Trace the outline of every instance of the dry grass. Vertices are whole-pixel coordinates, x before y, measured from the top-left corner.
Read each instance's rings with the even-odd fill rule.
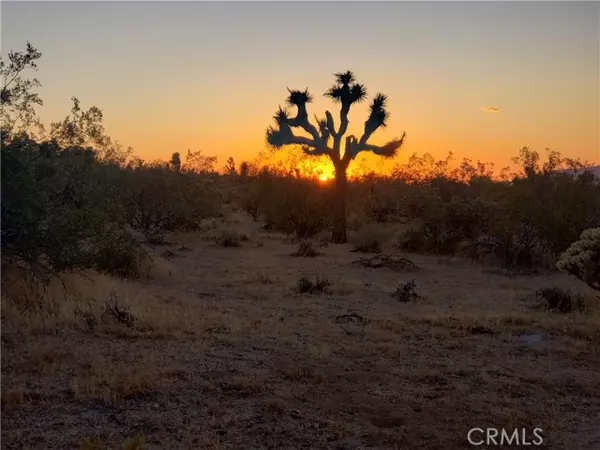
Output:
[[[152,277],[135,282],[118,281],[95,274],[65,276],[66,296],[61,286],[51,285],[44,296],[29,295],[24,286],[20,297],[2,298],[2,444],[6,449],[111,448],[353,448],[450,449],[467,447],[466,434],[471,427],[538,427],[544,429],[545,449],[586,449],[600,446],[596,418],[600,416],[600,388],[596,380],[600,361],[600,315],[596,296],[571,278],[557,274],[507,276],[457,258],[441,261],[434,257],[409,256],[422,270],[408,274],[383,267],[376,270],[353,265],[353,245],[322,247],[320,258],[291,258],[297,245],[274,233],[258,232],[258,224],[230,219],[228,226],[265,243],[260,247],[250,244],[228,249],[213,245],[219,230],[213,226],[200,233],[168,237],[173,256]],[[564,314],[549,312],[535,291],[553,285],[584,294],[585,311]],[[317,276],[332,280],[334,285],[315,296],[293,292],[300,277],[315,280]],[[106,312],[106,301],[113,292],[135,319],[129,326]],[[403,303],[393,298],[396,286],[414,280],[418,288],[419,300]],[[521,334],[538,333],[544,338],[531,346],[519,342]]]

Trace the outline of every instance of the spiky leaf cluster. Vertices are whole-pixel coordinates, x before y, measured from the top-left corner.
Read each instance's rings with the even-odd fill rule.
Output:
[[[600,290],[600,228],[591,228],[582,232],[580,239],[572,244],[560,257],[557,263],[557,268],[574,276],[585,282],[594,289]]]
[[[274,121],[279,125],[285,124],[289,123],[289,112],[287,109],[283,109],[280,105],[277,111],[273,117]]]
[[[336,82],[332,87],[325,92],[324,96],[331,98],[335,102],[341,103],[347,107],[354,103],[358,103],[364,100],[367,95],[367,89],[363,84],[355,82],[354,74],[350,71],[335,74]]]
[[[292,105],[297,106],[304,105],[313,101],[313,96],[309,92],[307,87],[304,91],[298,90],[292,90],[288,89],[289,94],[287,99],[287,103],[291,106]]]
[[[271,146],[275,148],[280,148],[285,145],[289,144],[292,136],[291,130],[289,126],[284,124],[279,124],[279,128],[275,128],[271,126],[267,127],[266,133],[266,137],[267,143]]]

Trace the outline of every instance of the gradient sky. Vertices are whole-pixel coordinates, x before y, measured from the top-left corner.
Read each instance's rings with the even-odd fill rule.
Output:
[[[542,151],[549,147],[599,164],[599,84],[600,2],[101,2],[1,2],[1,43],[3,56],[10,50],[22,50],[27,39],[44,54],[37,75],[44,86],[40,91],[46,106],[39,112],[44,121],[61,119],[69,112],[71,96],[78,96],[84,107],[96,105],[103,109],[108,133],[145,159],[166,158],[174,151],[199,150],[218,157],[221,165],[230,154],[237,158],[248,158],[265,149],[264,132],[278,104],[284,101],[287,88],[309,88],[317,98],[309,111],[322,116],[325,108],[336,108],[321,95],[333,82],[332,73],[352,69],[373,95],[378,91],[389,95],[390,127],[375,134],[374,144],[407,132],[407,139],[401,160],[414,152],[443,156],[448,152],[505,165],[522,145]],[[361,103],[350,115],[350,131],[360,135],[369,107]]]

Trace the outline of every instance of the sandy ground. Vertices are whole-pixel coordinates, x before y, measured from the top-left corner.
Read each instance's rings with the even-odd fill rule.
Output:
[[[53,314],[36,313],[26,317],[5,304],[2,313],[2,449],[135,448],[246,449],[278,448],[337,449],[471,449],[466,436],[470,428],[525,428],[530,441],[535,427],[543,429],[543,449],[600,449],[600,321],[597,312],[567,314],[547,313],[533,294],[540,287],[557,285],[587,292],[577,280],[560,274],[516,275],[463,260],[404,254],[423,269],[417,273],[355,267],[350,263],[363,255],[351,252],[351,245],[331,245],[318,249],[323,254],[313,258],[291,257],[297,246],[282,236],[258,231],[255,227],[240,247],[224,248],[198,234],[168,238],[176,244],[155,249],[158,254],[168,251],[158,274],[148,281],[120,282],[99,276],[80,282],[81,299],[64,298]],[[102,312],[111,290],[136,319],[132,328]],[[299,277],[325,276],[332,283],[325,292],[313,294],[294,292]],[[397,283],[414,280],[421,298],[404,304],[391,295]],[[540,332],[542,342],[522,344],[520,335]]]

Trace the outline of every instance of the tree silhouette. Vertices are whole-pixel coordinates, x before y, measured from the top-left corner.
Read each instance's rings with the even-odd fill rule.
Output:
[[[389,114],[386,108],[387,95],[379,93],[374,97],[370,106],[370,114],[364,125],[364,132],[358,140],[353,134],[344,138],[344,150],[342,154],[342,141],[349,125],[348,115],[352,105],[366,100],[367,90],[363,84],[357,83],[351,71],[335,74],[336,83],[323,94],[341,105],[338,127],[336,131],[333,115],[327,110],[324,118],[319,119],[315,116],[317,127],[310,123],[306,105],[314,100],[308,90],[289,90],[287,105],[297,107],[296,117],[291,117],[289,110],[280,106],[274,117],[276,127],[269,126],[266,131],[266,138],[269,145],[278,149],[287,145],[300,145],[306,154],[314,156],[329,155],[335,169],[335,201],[333,211],[333,228],[332,241],[336,243],[347,243],[346,221],[347,169],[350,163],[361,152],[366,151],[385,157],[393,157],[402,145],[406,133],[399,139],[392,140],[382,146],[371,145],[367,142],[375,131],[381,127],[386,127]],[[298,136],[293,133],[292,128],[301,128],[311,137]]]
[[[225,174],[230,175],[236,175],[237,171],[236,170],[236,166],[234,158],[230,156],[227,160],[225,167]]]
[[[179,172],[181,168],[181,160],[180,153],[175,151],[172,155],[171,159],[169,162],[171,166],[174,170]]]
[[[8,51],[8,62],[0,58],[0,128],[3,136],[16,134],[20,131],[26,130],[34,126],[41,130],[41,124],[37,118],[35,108],[44,104],[35,90],[42,85],[36,78],[30,79],[24,78],[23,72],[30,69],[37,70],[37,60],[41,59],[42,54],[27,41],[25,51],[20,52]]]

